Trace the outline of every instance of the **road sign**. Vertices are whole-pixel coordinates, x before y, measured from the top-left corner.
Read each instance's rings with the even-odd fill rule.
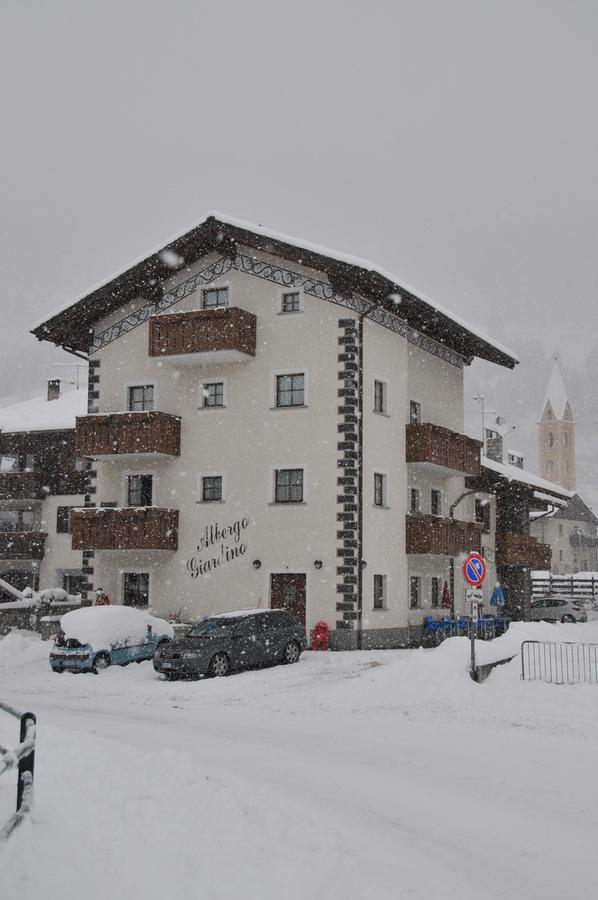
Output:
[[[486,576],[487,570],[485,561],[481,555],[476,552],[471,552],[466,558],[462,566],[463,575],[467,583],[472,587],[479,587],[483,582]]]
[[[473,600],[475,604],[483,603],[483,590],[478,588],[473,588],[471,587],[466,590],[466,597],[469,602]]]

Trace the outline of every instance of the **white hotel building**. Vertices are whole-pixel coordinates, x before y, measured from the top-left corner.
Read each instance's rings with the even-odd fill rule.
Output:
[[[233,608],[288,606],[310,629],[318,620],[329,623],[334,648],[398,645],[416,637],[423,617],[438,608],[445,582],[452,585],[456,612],[463,610],[465,591],[459,563],[465,552],[481,547],[481,525],[474,521],[474,495],[464,487],[465,477],[480,474],[480,443],[463,435],[463,370],[476,356],[512,368],[517,361],[508,351],[370,264],[216,214],[35,327],[34,334],[90,359],[89,415],[77,419],[77,452],[90,460],[86,507],[71,514],[73,548],[81,550],[90,590],[101,585],[116,602],[151,606],[158,614],[179,616],[184,622]]]

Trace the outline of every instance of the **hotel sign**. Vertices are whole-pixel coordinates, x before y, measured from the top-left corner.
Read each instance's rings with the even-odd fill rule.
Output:
[[[217,522],[206,525],[201,533],[196,546],[197,554],[189,558],[186,564],[187,570],[192,578],[197,577],[215,572],[219,567],[244,556],[247,551],[247,545],[244,539],[244,533],[249,526],[249,519],[246,515],[230,524],[221,525]]]

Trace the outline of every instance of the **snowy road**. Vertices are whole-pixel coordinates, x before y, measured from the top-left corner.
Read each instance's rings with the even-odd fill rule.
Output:
[[[296,898],[457,898],[467,900],[592,898],[598,889],[598,875],[594,862],[598,796],[595,747],[598,736],[598,687],[560,687],[520,682],[516,663],[497,670],[485,685],[474,685],[466,675],[467,643],[457,639],[432,652],[398,651],[345,654],[305,654],[300,664],[198,683],[166,683],[157,678],[149,664],[110,670],[100,676],[57,676],[47,671],[47,645],[15,635],[0,642],[1,698],[38,713],[39,735],[34,822],[21,828],[0,856],[2,896],[27,900],[80,897],[82,884],[87,900],[103,897]],[[597,638],[597,625],[565,627],[583,630],[586,640]],[[7,808],[7,787],[0,784],[0,807]]]

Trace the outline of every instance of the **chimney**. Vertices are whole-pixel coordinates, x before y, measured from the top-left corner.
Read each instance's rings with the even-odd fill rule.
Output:
[[[503,461],[503,438],[498,432],[490,429],[486,429],[486,442],[485,455],[490,459],[501,464]]]
[[[47,400],[50,401],[55,400],[59,398],[61,393],[60,383],[60,379],[49,379],[47,385]]]

